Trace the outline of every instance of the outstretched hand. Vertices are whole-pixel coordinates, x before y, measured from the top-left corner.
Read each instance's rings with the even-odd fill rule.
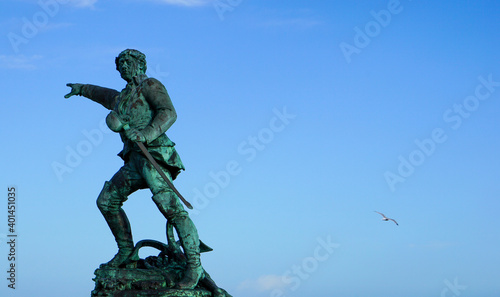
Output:
[[[65,84],[69,87],[71,87],[71,89],[70,93],[69,93],[64,96],[66,99],[74,95],[81,95],[81,89],[83,85],[84,84],[74,83],[67,83],[69,84]]]

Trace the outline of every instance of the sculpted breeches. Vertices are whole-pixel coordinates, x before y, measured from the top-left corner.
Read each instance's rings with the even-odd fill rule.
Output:
[[[179,215],[184,216],[187,214],[177,196],[149,161],[142,155],[138,152],[132,152],[127,163],[114,175],[110,181],[106,183],[97,200],[97,206],[104,215],[118,213],[130,194],[140,189],[149,188],[153,194],[153,200],[164,216],[169,219]],[[163,171],[171,180],[171,174],[167,169]]]
[[[128,161],[113,177],[110,181],[106,183],[97,200],[97,204],[113,234],[120,252],[109,262],[113,265],[117,262],[124,261],[133,248],[133,242],[130,224],[122,208],[123,203],[127,200],[128,196],[139,189],[150,188],[153,194],[153,200],[165,218],[171,222],[176,230],[186,257],[187,267],[186,280],[180,286],[191,287],[193,283],[198,281],[202,270],[200,260],[199,237],[195,226],[180,202],[177,196],[147,159],[137,152],[132,152]],[[169,171],[164,169],[166,175],[171,179]]]

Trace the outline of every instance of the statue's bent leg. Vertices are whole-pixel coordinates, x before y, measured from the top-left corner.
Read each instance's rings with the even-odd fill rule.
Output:
[[[115,185],[111,182],[107,181],[104,186],[97,200],[97,205],[104,217],[117,243],[119,249],[118,253],[104,266],[111,267],[119,267],[129,256],[134,248],[130,223],[124,211],[121,206],[127,198],[122,195]]]
[[[169,189],[158,193],[153,196],[153,200],[166,219],[170,221],[176,230],[185,254],[187,263],[186,270],[183,278],[177,285],[178,288],[185,289],[190,289],[195,288],[203,274],[203,269],[200,260],[200,243],[197,230],[194,224],[180,203],[176,195],[172,190]]]
[[[145,157],[137,161],[141,162],[142,174],[153,194],[153,200],[166,219],[173,225],[176,230],[185,254],[187,262],[186,270],[183,279],[177,285],[178,288],[187,289],[195,288],[203,274],[203,269],[200,262],[200,243],[197,230],[194,224],[183,207],[178,197],[168,185],[163,178]],[[168,170],[164,170],[165,175],[172,181],[171,174]]]

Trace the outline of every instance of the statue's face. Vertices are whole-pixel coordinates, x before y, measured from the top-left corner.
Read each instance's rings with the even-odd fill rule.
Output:
[[[128,82],[132,81],[132,78],[136,76],[141,73],[140,65],[139,64],[135,58],[127,54],[128,55],[124,55],[119,59],[118,64],[118,69],[122,78]]]

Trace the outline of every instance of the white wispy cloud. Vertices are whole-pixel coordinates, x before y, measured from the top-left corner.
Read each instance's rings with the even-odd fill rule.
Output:
[[[97,0],[66,0],[64,1],[59,1],[51,2],[53,6],[57,5],[57,7],[62,6],[69,5],[80,8],[94,8],[94,5],[99,1]],[[30,0],[24,0],[25,2],[29,2],[40,5],[40,1],[43,5],[43,3],[50,2],[50,1]]]
[[[434,242],[422,243],[418,244],[412,243],[408,245],[411,248],[427,249],[438,250],[444,249],[455,246],[457,244],[450,242],[446,242],[436,241],[432,241]]]
[[[93,8],[95,3],[99,0],[71,0],[70,3],[77,7],[86,8]]]
[[[185,6],[191,7],[198,6],[202,6],[207,5],[214,2],[216,0],[153,0],[156,2],[162,3],[170,5]]]
[[[153,1],[159,3],[170,5],[185,6],[191,7],[198,6],[202,6],[210,4],[216,1],[217,0],[150,0],[148,1]],[[99,1],[97,0],[69,0],[69,2],[68,3],[74,6],[81,8],[94,8],[94,5]],[[143,0],[136,0],[139,1],[145,1]]]
[[[263,23],[264,26],[277,27],[295,27],[308,28],[316,26],[321,24],[321,22],[317,20],[310,18],[300,18],[296,17],[298,18],[279,19],[271,20]]]
[[[0,55],[0,69],[12,69],[31,70],[35,70],[37,67],[35,63],[38,60],[42,59],[42,56],[38,55],[27,56],[23,55]]]
[[[50,23],[44,26],[39,28],[40,32],[44,32],[54,30],[56,30],[69,27],[74,26],[74,24],[65,22],[66,23]]]
[[[262,12],[262,20],[258,23],[262,26],[269,27],[296,28],[306,29],[324,24],[322,20],[316,16],[315,10],[305,9],[292,9],[284,10],[268,9],[263,11]]]
[[[283,290],[288,285],[282,281],[282,276],[274,275],[264,275],[255,280],[245,280],[237,287],[242,290],[255,290],[261,292],[265,291],[269,291],[277,289]]]
[[[216,2],[218,0],[148,0],[163,4],[172,5],[191,7],[202,6],[211,4]],[[100,0],[67,0],[67,2],[62,2],[64,3],[60,5],[70,5],[79,8],[94,8],[95,4]],[[38,0],[25,0],[30,2],[37,3],[40,1]],[[145,1],[143,0],[135,0],[138,1]]]

